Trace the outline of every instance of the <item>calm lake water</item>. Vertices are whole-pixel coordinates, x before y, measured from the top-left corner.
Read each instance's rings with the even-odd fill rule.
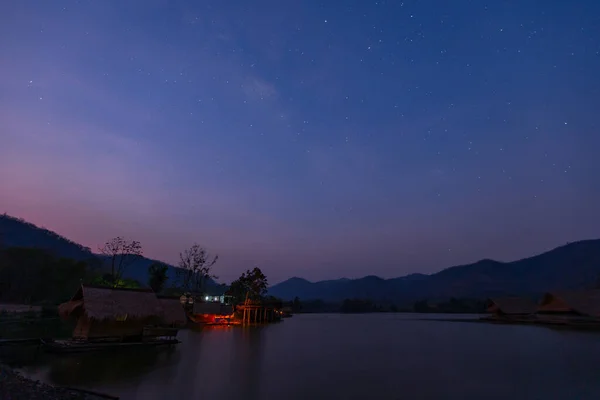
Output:
[[[470,323],[414,320],[415,314],[322,315],[297,315],[281,323],[259,328],[207,328],[198,332],[187,330],[180,332],[181,344],[172,349],[52,356],[45,355],[26,360],[22,371],[33,378],[57,384],[92,389],[120,396],[124,399],[262,399],[528,399],[600,399],[600,334],[557,331],[538,327],[493,325]]]

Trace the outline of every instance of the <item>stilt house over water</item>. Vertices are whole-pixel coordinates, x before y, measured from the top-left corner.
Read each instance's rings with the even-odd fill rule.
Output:
[[[71,300],[59,306],[59,313],[62,319],[76,318],[76,326],[73,333],[73,338],[81,340],[113,339],[126,340],[141,340],[147,337],[167,336],[164,330],[158,329],[148,331],[148,328],[178,327],[186,323],[186,317],[184,311],[177,299],[159,299],[151,289],[128,289],[101,287],[82,285]],[[176,336],[177,330],[170,332],[169,336]]]

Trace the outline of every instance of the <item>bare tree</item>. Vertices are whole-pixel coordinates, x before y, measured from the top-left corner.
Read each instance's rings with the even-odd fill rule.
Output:
[[[141,258],[143,253],[141,244],[137,241],[129,241],[122,237],[116,237],[104,243],[104,246],[99,248],[99,251],[110,259],[111,269],[111,284],[115,287],[118,285],[126,269],[132,264]]]
[[[195,243],[191,248],[184,250],[184,252],[180,254],[179,270],[177,272],[178,277],[181,279],[183,287],[187,292],[201,293],[204,288],[205,281],[209,278],[215,278],[217,277],[211,274],[211,270],[218,259],[218,255],[211,259],[206,250]]]

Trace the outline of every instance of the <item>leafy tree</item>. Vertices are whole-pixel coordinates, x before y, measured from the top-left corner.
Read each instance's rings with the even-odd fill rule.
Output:
[[[378,308],[368,299],[345,299],[340,309],[341,313],[365,313],[378,311]]]
[[[204,289],[205,282],[210,278],[218,278],[210,273],[212,268],[218,259],[218,255],[211,258],[206,250],[195,243],[191,248],[185,250],[180,255],[179,269],[176,273],[182,284],[184,290],[188,292],[201,293]]]
[[[266,277],[258,267],[256,267],[252,270],[248,270],[240,276],[237,280],[233,281],[230,287],[229,293],[233,298],[235,303],[240,303],[244,301],[247,295],[251,300],[260,300],[266,295],[268,287],[268,282]]]
[[[431,308],[430,308],[428,300],[423,300],[415,302],[413,308],[415,312],[420,313],[424,313],[431,312]]]
[[[159,262],[154,262],[149,266],[148,271],[149,277],[148,284],[156,294],[162,292],[168,279],[167,273],[168,269],[168,266]]]
[[[250,296],[253,298],[259,299],[264,296],[267,292],[268,288],[268,282],[266,277],[261,270],[257,266],[251,271],[247,271],[246,276],[249,282]]]
[[[262,299],[262,303],[274,308],[279,309],[283,308],[283,304],[284,304],[282,299],[269,295],[271,296],[267,296]]]
[[[8,247],[0,250],[0,301],[23,303],[29,304],[34,303],[48,303],[55,304],[69,299],[81,283],[89,280],[89,272],[85,262],[56,257],[49,252],[41,249],[29,248]]]
[[[122,237],[116,237],[104,243],[106,244],[98,250],[110,259],[111,271],[110,277],[106,280],[114,287],[118,287],[121,282],[122,284],[122,277],[126,269],[132,264],[142,258],[143,252],[140,242],[136,241],[129,241]]]
[[[129,288],[134,289],[141,288],[142,286],[140,282],[134,279],[129,278],[125,278],[121,280],[120,279],[119,285],[116,287],[123,288]]]
[[[133,289],[140,288],[141,286],[140,282],[134,279],[128,278],[119,279],[118,281],[114,281],[111,274],[106,274],[94,277],[91,282],[94,285],[98,286],[102,286],[116,288],[124,288]]]
[[[242,274],[242,276],[236,280],[232,282],[229,289],[227,293],[232,296],[233,304],[239,304],[244,302],[246,294],[248,291],[247,283],[245,278],[245,274]]]
[[[293,312],[296,313],[300,311],[301,311],[302,307],[301,301],[300,301],[299,297],[296,296],[293,301],[291,307]]]
[[[339,304],[327,303],[320,299],[316,299],[314,300],[305,300],[302,305],[303,312],[308,313],[334,312],[339,312],[340,310]]]

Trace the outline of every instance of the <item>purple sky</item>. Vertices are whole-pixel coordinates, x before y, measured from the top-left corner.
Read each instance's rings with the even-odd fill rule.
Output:
[[[248,9],[245,2],[142,1],[4,1],[0,7],[0,210],[53,230],[92,249],[117,234],[141,241],[147,256],[176,264],[179,252],[197,242],[221,257],[215,272],[227,282],[257,264],[274,283],[296,275],[313,280],[374,274],[389,278],[415,272],[433,272],[452,265],[490,258],[507,261],[541,252],[570,241],[600,237],[600,48],[599,1],[581,1],[576,8],[563,1],[527,2],[414,2],[258,2]]]

